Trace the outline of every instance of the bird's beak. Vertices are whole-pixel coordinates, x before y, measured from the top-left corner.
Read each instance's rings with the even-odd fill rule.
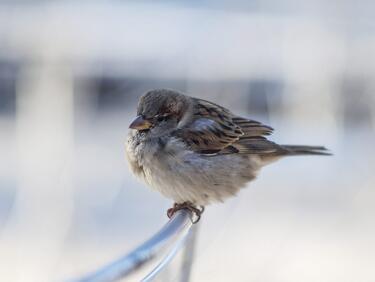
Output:
[[[140,115],[136,117],[130,125],[129,128],[139,130],[145,130],[151,128],[152,124],[151,122],[145,119]]]

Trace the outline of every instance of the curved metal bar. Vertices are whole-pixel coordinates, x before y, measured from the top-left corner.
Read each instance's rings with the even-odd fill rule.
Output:
[[[158,265],[141,281],[144,282],[148,282],[153,281],[162,270],[170,263],[177,253],[184,245],[185,242],[187,238],[187,236],[184,236],[173,248],[172,250],[168,252],[168,253]]]
[[[183,252],[182,257],[182,264],[180,268],[179,274],[179,278],[174,278],[174,281],[185,282],[190,281],[190,277],[193,263],[194,255],[195,243],[198,225],[194,225],[190,230],[187,235],[176,244],[163,259],[141,282],[150,282],[155,280],[153,279],[157,279],[160,272],[166,268],[178,252]]]
[[[187,237],[184,245],[183,256],[183,261],[181,267],[180,274],[181,272],[181,277],[179,282],[189,282],[191,278],[191,276],[197,245],[196,240],[197,242],[198,231],[199,225],[195,224],[191,229]]]
[[[87,276],[77,280],[72,280],[76,282],[112,282],[128,276],[139,270],[158,257],[164,250],[172,248],[172,250],[167,254],[165,259],[152,271],[152,275],[156,274],[161,270],[160,265],[166,265],[173,257],[176,252],[180,249],[184,242],[192,225],[192,213],[187,210],[181,210],[176,212],[166,225],[155,235],[140,246],[125,256],[103,267],[97,271]]]

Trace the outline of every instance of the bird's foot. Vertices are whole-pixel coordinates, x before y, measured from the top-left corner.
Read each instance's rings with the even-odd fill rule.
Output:
[[[193,224],[197,223],[200,219],[203,212],[204,212],[205,208],[204,206],[196,206],[189,202],[186,202],[182,203],[175,203],[173,207],[169,209],[168,208],[167,215],[170,219],[177,211],[182,209],[186,209],[192,212],[195,216],[195,217],[193,220]]]

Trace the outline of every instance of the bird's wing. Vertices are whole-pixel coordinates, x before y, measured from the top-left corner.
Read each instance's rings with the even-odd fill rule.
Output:
[[[267,139],[265,136],[271,135],[274,129],[257,121],[235,116],[233,118],[233,122],[240,127],[244,134],[239,140],[232,145],[237,149],[239,153],[246,154],[258,154],[265,155],[284,152],[285,150],[279,145]]]
[[[190,122],[183,127],[178,129],[174,134],[186,142],[190,149],[201,154],[229,154],[233,153],[248,154],[268,154],[276,152],[282,148],[280,146],[266,139],[264,136],[272,133],[272,128],[262,124],[262,123],[233,115],[230,111],[216,104],[203,100],[196,99],[196,104],[194,112]]]

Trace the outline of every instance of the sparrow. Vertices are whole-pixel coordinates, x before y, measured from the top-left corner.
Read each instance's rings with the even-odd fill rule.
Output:
[[[191,210],[196,216],[195,222],[199,221],[205,206],[218,202],[222,202],[226,199],[233,196],[250,181],[254,180],[261,168],[285,156],[308,155],[330,155],[326,148],[321,146],[281,145],[266,139],[273,131],[271,127],[254,120],[236,115],[226,108],[214,103],[201,99],[191,97],[174,90],[166,89],[149,90],[140,99],[137,110],[137,116],[131,124],[126,147],[126,155],[132,172],[149,186],[175,202],[174,206],[166,212],[170,218],[177,210],[185,208]]]

